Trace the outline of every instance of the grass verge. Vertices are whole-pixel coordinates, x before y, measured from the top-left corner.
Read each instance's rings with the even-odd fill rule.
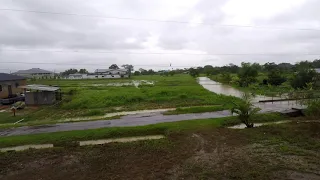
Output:
[[[212,112],[225,110],[229,109],[229,107],[221,105],[217,105],[215,106],[204,106],[188,107],[184,108],[182,107],[175,109],[177,110],[168,111],[162,114],[167,115],[175,115],[180,114],[197,113]]]
[[[107,138],[113,138],[135,136],[154,135],[158,134],[162,134],[166,135],[172,133],[176,133],[189,130],[195,129],[199,129],[217,127],[227,126],[239,123],[236,117],[226,117],[224,118],[207,119],[197,120],[183,121],[177,122],[163,123],[152,125],[132,127],[117,127],[105,128],[89,130],[82,130],[62,132],[28,135],[16,136],[2,137],[0,140],[0,147],[7,147],[20,145],[33,144],[39,144],[52,143],[56,145],[60,145],[65,146],[65,145],[74,144],[75,141],[86,140],[102,139]],[[276,113],[269,114],[262,114],[258,115],[253,119],[257,119],[253,122],[265,122],[276,121],[286,118]]]

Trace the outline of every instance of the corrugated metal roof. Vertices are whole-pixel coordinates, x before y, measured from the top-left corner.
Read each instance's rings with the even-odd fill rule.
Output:
[[[0,73],[0,81],[7,81],[20,80],[24,80],[27,78],[19,76],[5,73]]]
[[[20,86],[17,88],[28,89],[34,90],[47,91],[56,91],[60,89],[59,87],[49,86],[45,85],[31,84],[33,85]]]
[[[20,70],[12,74],[39,74],[43,73],[41,74],[46,73],[53,73],[53,72],[45,70],[38,68],[31,68],[33,69],[24,70]]]

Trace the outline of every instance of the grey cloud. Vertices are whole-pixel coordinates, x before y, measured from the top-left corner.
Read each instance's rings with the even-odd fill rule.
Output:
[[[164,23],[97,18],[90,18],[79,16],[69,16],[0,11],[0,48],[61,49],[74,49],[86,51],[120,51],[154,52],[156,48],[169,53],[194,51],[211,54],[254,53],[281,53],[296,54],[310,52],[318,52],[320,48],[320,31],[304,31],[225,27],[219,27],[204,25],[193,26],[187,24]],[[199,15],[203,17],[202,22],[219,25],[224,23],[227,17],[222,10],[222,6],[228,1],[224,0],[199,0],[195,6],[176,14],[167,15],[166,8],[162,1],[155,0],[149,1],[115,0],[109,1],[97,0],[93,1],[81,0],[10,0],[1,0],[0,6],[7,8],[67,13],[100,15],[120,17],[182,21],[189,21]],[[68,53],[12,52],[0,51],[0,62],[11,60],[29,62],[36,62],[79,63],[79,66],[86,63],[101,64],[101,66],[107,66],[113,63],[122,64],[128,63],[153,66],[173,63],[177,66],[190,66],[210,64],[215,65],[224,65],[230,63],[238,64],[242,61],[257,62],[263,63],[268,62],[289,62],[293,63],[300,60],[318,58],[314,56],[273,56],[269,55],[259,56],[252,55],[242,56],[221,56],[155,55],[104,54],[88,53]],[[297,28],[318,28],[320,23],[320,13],[317,9],[320,5],[320,0],[309,0],[301,6],[268,19],[254,19],[253,25],[263,26]],[[73,67],[69,65],[49,66],[43,65],[0,64],[1,68],[13,68],[38,67],[62,69]],[[145,43],[152,37],[160,37],[153,47],[148,47]],[[87,69],[95,69],[97,66],[88,66]],[[129,43],[127,39],[135,39]],[[168,9],[174,7],[169,4]]]

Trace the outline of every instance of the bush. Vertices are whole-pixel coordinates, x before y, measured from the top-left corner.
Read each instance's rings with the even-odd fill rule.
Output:
[[[279,86],[280,85],[286,81],[286,78],[282,76],[280,72],[275,70],[271,71],[268,75],[268,83],[275,86]]]
[[[305,109],[305,114],[310,117],[320,117],[320,100],[312,100],[314,101],[310,101],[308,104],[308,106],[306,110]]]

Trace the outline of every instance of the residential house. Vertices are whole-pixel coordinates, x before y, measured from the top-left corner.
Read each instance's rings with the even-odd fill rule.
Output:
[[[23,93],[23,90],[19,88],[17,86],[26,85],[26,78],[24,77],[19,76],[10,74],[2,73],[0,73],[0,99],[10,98],[15,96],[18,94]]]
[[[31,68],[33,69],[24,70],[20,70],[14,73],[13,74],[26,77],[28,78],[45,79],[49,79],[54,78],[54,72],[49,71],[38,68]]]

